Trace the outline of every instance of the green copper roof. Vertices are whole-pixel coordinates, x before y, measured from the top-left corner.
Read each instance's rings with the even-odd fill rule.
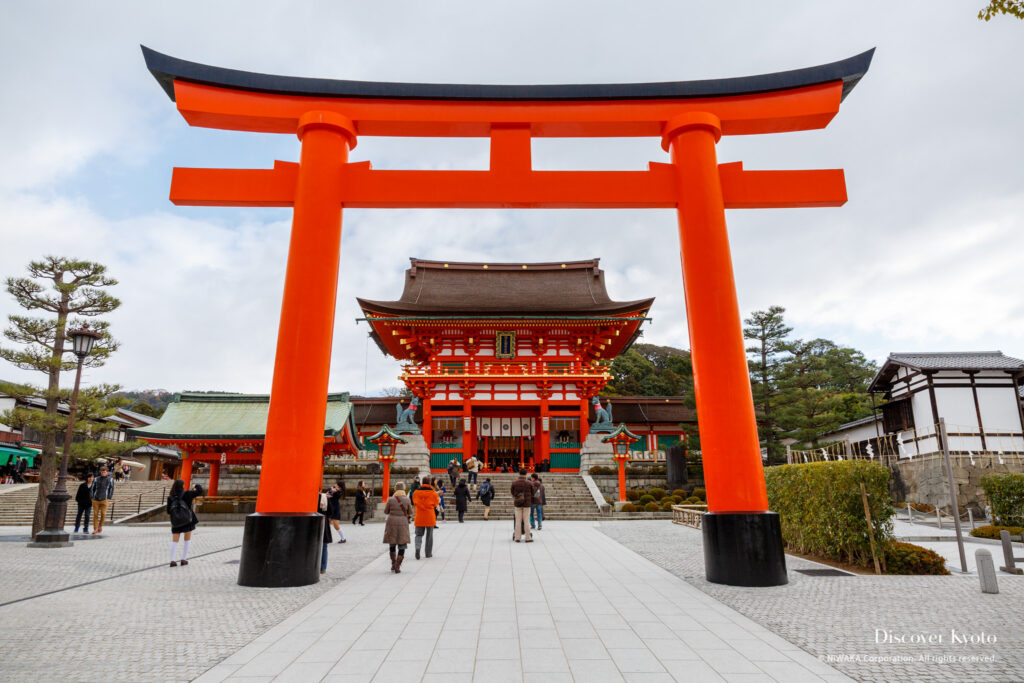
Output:
[[[183,393],[176,394],[173,401],[159,420],[151,425],[128,430],[129,434],[138,438],[216,440],[233,439],[264,439],[269,409],[269,395]],[[324,433],[325,437],[336,437],[352,419],[352,407],[348,393],[328,394]]]
[[[620,423],[613,432],[610,433],[605,437],[600,440],[603,442],[607,442],[623,433],[634,441],[638,440],[640,437],[634,434],[627,429],[625,423]]]

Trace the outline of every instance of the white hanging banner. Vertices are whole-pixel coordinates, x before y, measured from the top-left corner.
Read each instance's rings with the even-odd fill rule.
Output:
[[[517,438],[522,435],[521,424],[520,418],[516,417],[517,418],[509,418],[510,426],[510,435]]]
[[[511,418],[499,418],[495,420],[500,423],[500,431],[497,435],[504,437],[508,437],[512,435],[511,430]]]
[[[492,436],[492,418],[478,418],[478,434],[485,437]]]
[[[520,419],[520,428],[522,436],[527,437],[532,437],[534,432],[534,418],[524,417]]]

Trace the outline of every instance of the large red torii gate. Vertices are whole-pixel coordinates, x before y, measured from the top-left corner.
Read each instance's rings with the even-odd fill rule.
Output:
[[[341,208],[676,208],[678,215],[684,284],[709,510],[702,523],[708,580],[737,585],[779,585],[787,581],[778,517],[768,507],[724,212],[726,208],[841,206],[847,200],[843,170],[746,171],[741,163],[717,164],[715,145],[721,136],[772,133],[824,128],[838,112],[841,102],[868,69],[874,50],[839,62],[793,71],[730,79],[634,84],[519,86],[386,83],[286,77],[224,69],[173,58],[142,47],[147,66],[190,125],[241,131],[296,134],[301,141],[300,163],[275,162],[271,170],[174,168],[170,198],[177,205],[234,206],[294,206],[293,220],[257,509],[246,521],[239,584],[257,586],[303,585],[317,581],[322,518],[313,511],[321,477],[321,452],[340,255]],[[489,171],[374,170],[369,162],[348,163],[348,152],[365,136],[488,137],[491,143]],[[671,163],[653,163],[644,171],[532,171],[532,137],[655,137],[671,156]]]

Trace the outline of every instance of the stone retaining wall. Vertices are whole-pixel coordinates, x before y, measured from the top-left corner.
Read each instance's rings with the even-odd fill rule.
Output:
[[[929,504],[949,511],[949,488],[942,454],[933,454],[900,461],[896,465],[907,488],[906,500]],[[1019,473],[1024,471],[1024,464],[1017,458],[1006,457],[1003,464],[998,463],[998,457],[986,455],[974,456],[975,465],[971,465],[970,460],[961,456],[950,458],[959,506],[963,509],[969,507],[976,511],[982,511],[986,503],[981,485],[981,478],[988,474]]]

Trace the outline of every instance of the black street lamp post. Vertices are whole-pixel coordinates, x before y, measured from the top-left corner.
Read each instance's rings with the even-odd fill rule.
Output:
[[[72,348],[78,359],[74,389],[71,398],[68,421],[63,451],[56,485],[47,498],[49,502],[45,522],[45,528],[37,534],[30,547],[58,548],[71,546],[70,535],[64,528],[68,501],[70,497],[66,487],[66,482],[69,454],[71,446],[82,370],[85,358],[89,355],[95,342],[101,335],[97,332],[88,329],[87,324],[79,329],[70,331],[68,335],[72,342]]]

